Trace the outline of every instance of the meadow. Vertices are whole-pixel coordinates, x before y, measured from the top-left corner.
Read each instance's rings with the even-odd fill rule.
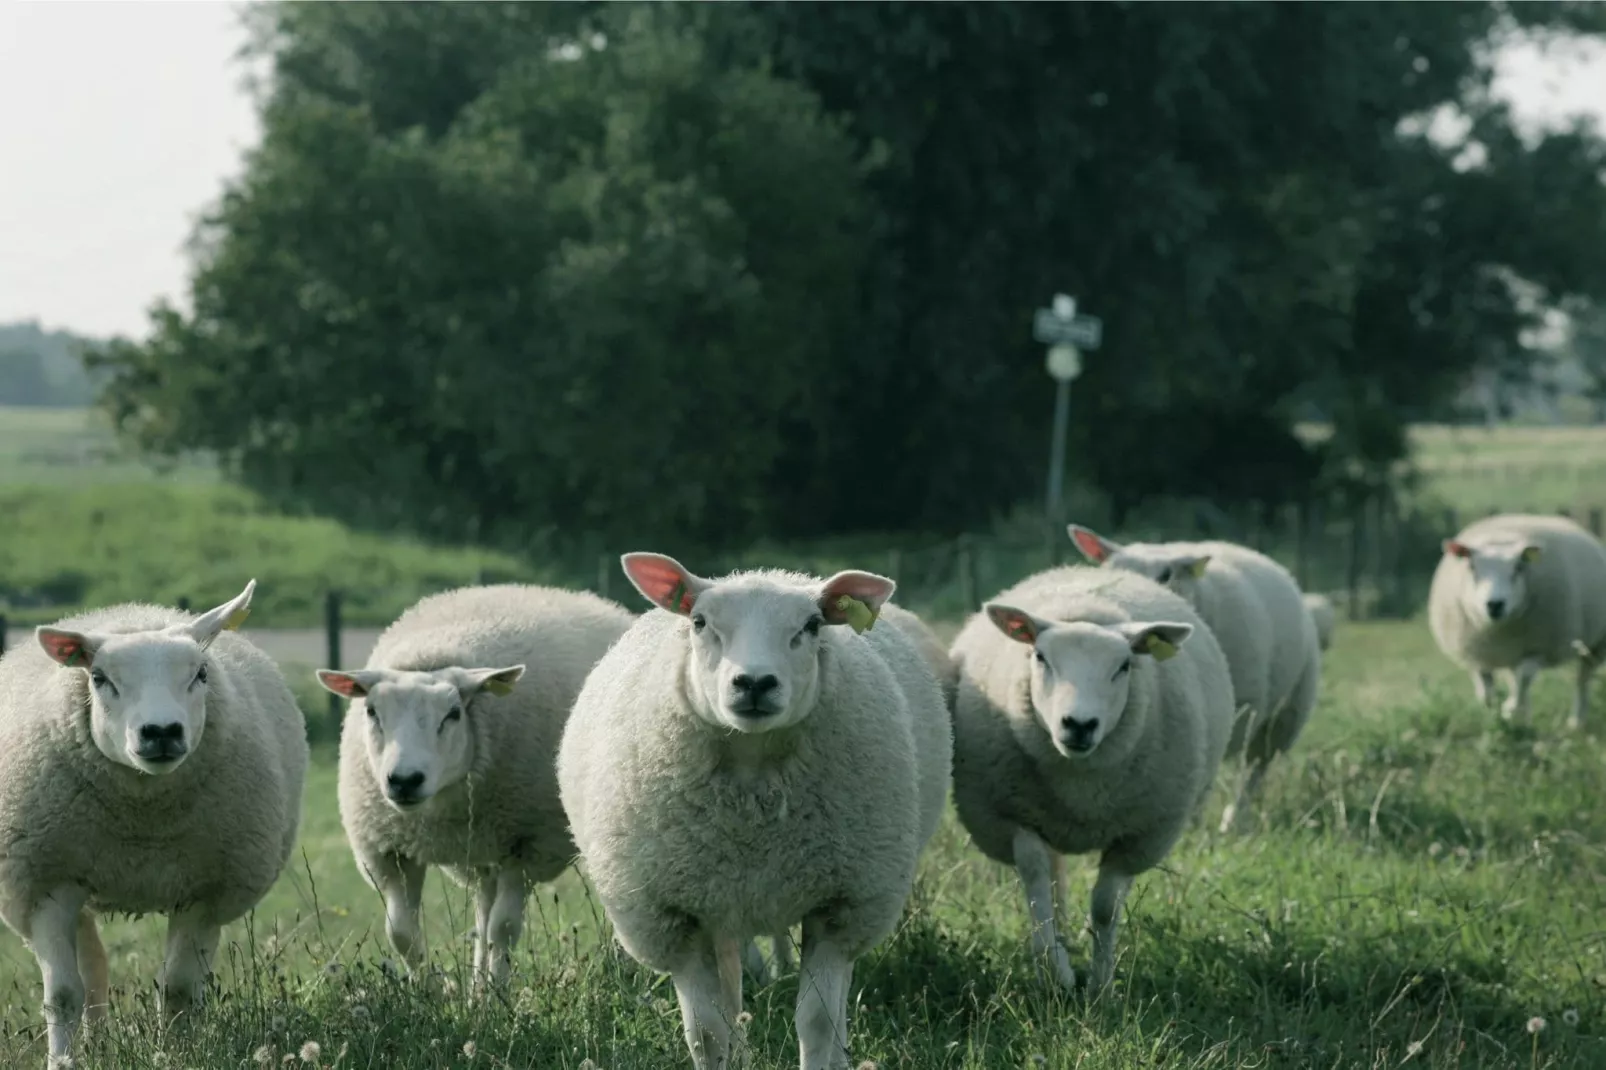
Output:
[[[1540,678],[1533,727],[1506,727],[1473,703],[1468,681],[1438,655],[1420,623],[1342,625],[1330,655],[1321,704],[1302,743],[1269,781],[1257,830],[1235,838],[1200,822],[1163,868],[1140,879],[1127,908],[1115,992],[1094,1001],[1059,996],[1039,981],[1025,952],[1025,907],[1016,876],[977,854],[951,816],[928,852],[901,930],[861,960],[854,979],[853,1056],[882,1068],[1373,1067],[1602,1067],[1606,1057],[1606,816],[1598,802],[1606,745],[1599,729],[1564,733],[1567,681],[1555,672]],[[532,897],[510,988],[482,1004],[467,997],[468,896],[432,872],[425,911],[440,979],[430,987],[391,978],[380,901],[355,871],[337,816],[332,752],[321,747],[306,792],[303,834],[292,866],[250,919],[227,929],[210,1010],[189,1029],[160,1033],[152,1007],[162,928],[152,919],[104,924],[113,973],[115,1014],[79,1057],[79,1067],[245,1067],[267,1065],[418,1068],[494,1067],[620,1070],[689,1066],[670,983],[606,952],[602,914],[574,871]],[[18,939],[0,934],[0,1065],[43,1065],[37,968]],[[752,1068],[795,1064],[795,974],[747,993]],[[1092,865],[1073,864],[1071,918],[1084,918]],[[1073,925],[1072,961],[1086,966],[1088,939]]]
[[[1422,620],[1343,623],[1328,658],[1320,707],[1299,746],[1272,774],[1252,834],[1223,837],[1202,820],[1161,869],[1140,878],[1127,907],[1115,991],[1091,1002],[1047,989],[1027,959],[1025,905],[1016,875],[981,858],[951,816],[928,852],[900,931],[859,961],[854,980],[853,1057],[886,1068],[1548,1067],[1606,1067],[1606,814],[1600,806],[1606,732],[1563,730],[1569,683],[1564,672],[1540,677],[1533,726],[1506,726],[1473,702],[1469,682],[1436,652]],[[603,914],[574,871],[532,896],[511,987],[482,1003],[468,998],[470,899],[435,872],[425,905],[437,977],[425,985],[397,979],[389,967],[381,902],[354,867],[336,811],[334,751],[318,732],[297,855],[253,916],[226,929],[209,1010],[195,1023],[163,1032],[153,1010],[163,931],[158,919],[109,919],[102,928],[112,963],[114,1014],[80,1052],[79,1068],[355,1067],[640,1070],[690,1066],[670,983],[610,952]],[[236,592],[246,563],[262,583],[250,626],[312,626],[330,584],[355,592],[350,622],[381,623],[426,591],[477,579],[545,576],[532,563],[471,548],[437,547],[273,511],[196,461],[160,473],[124,457],[84,413],[0,410],[0,507],[9,523],[0,547],[0,605],[15,624],[121,598],[219,600]],[[1596,429],[1418,429],[1413,435],[1425,481],[1417,494],[1475,515],[1483,493],[1505,508],[1547,508],[1606,500],[1606,433]],[[44,1065],[39,977],[32,956],[12,933],[0,931],[0,1067]],[[795,974],[747,992],[747,1042],[755,1070],[795,1065]],[[960,624],[947,560],[922,577],[912,551],[899,559],[913,589],[943,592],[921,604],[948,635]],[[877,567],[864,539],[826,548],[751,547],[743,561],[780,555]],[[285,665],[312,725],[323,725],[325,702],[302,665]],[[1074,864],[1069,917],[1084,918],[1092,865]],[[1089,946],[1079,924],[1071,926],[1072,960],[1085,970]],[[1009,578],[979,569],[981,597]],[[571,571],[554,577],[581,586],[599,577]],[[1597,689],[1595,726],[1606,720],[1606,696]],[[1493,491],[1488,471],[1513,473]]]

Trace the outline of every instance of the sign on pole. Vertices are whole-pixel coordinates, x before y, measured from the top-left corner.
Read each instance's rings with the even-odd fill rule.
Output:
[[[1051,448],[1046,514],[1051,521],[1057,521],[1062,492],[1065,442],[1068,422],[1068,401],[1069,385],[1082,371],[1081,351],[1098,349],[1102,340],[1102,319],[1078,314],[1076,299],[1066,294],[1056,294],[1049,308],[1037,309],[1033,323],[1035,340],[1050,346],[1047,357],[1047,371],[1057,384]]]

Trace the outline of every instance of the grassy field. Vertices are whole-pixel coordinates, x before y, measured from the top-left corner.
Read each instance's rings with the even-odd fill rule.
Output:
[[[1606,1067],[1606,811],[1599,805],[1606,735],[1563,733],[1568,680],[1549,673],[1537,684],[1534,728],[1503,728],[1472,703],[1469,683],[1438,656],[1420,623],[1342,627],[1330,656],[1321,706],[1298,750],[1269,782],[1259,831],[1238,839],[1195,828],[1162,869],[1140,878],[1128,907],[1115,994],[1091,1004],[1057,996],[1038,983],[1026,957],[1024,901],[1014,874],[980,858],[951,819],[928,853],[902,929],[858,964],[851,1052],[884,1068],[1191,1068]],[[432,995],[386,977],[381,904],[355,873],[336,814],[333,767],[323,754],[308,786],[302,842],[294,864],[251,920],[228,929],[212,1008],[189,1034],[156,1035],[151,1005],[161,934],[154,920],[106,924],[115,992],[112,1022],[80,1057],[79,1067],[242,1067],[280,1064],[400,1068],[492,1067],[636,1070],[689,1066],[670,984],[602,951],[600,913],[573,872],[532,898],[511,989],[483,1006],[464,997],[470,911],[465,895],[432,873],[426,907],[436,955],[449,981]],[[19,940],[0,934],[0,1065],[43,1065],[37,970]],[[746,994],[753,1068],[795,1066],[795,975]],[[1083,916],[1091,867],[1073,866],[1073,916]],[[1086,935],[1076,935],[1072,961],[1087,963]]]
[[[1571,508],[1580,519],[1589,507],[1606,506],[1606,427],[1456,427],[1437,425],[1412,428],[1411,437],[1415,460],[1423,476],[1422,493],[1471,517],[1492,509],[1511,510],[1516,502],[1523,508]]]

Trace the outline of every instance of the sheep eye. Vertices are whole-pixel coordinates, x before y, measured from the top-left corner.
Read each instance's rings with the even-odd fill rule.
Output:
[[[812,636],[817,636],[820,632],[823,621],[822,617],[816,616],[810,619],[804,626],[804,631]]]
[[[1168,566],[1161,569],[1158,575],[1157,580],[1160,584],[1164,584],[1168,583],[1172,575],[1172,568]]]
[[[1112,679],[1117,679],[1123,674],[1129,671],[1132,663],[1130,658],[1127,658],[1117,669]]]
[[[365,707],[366,716],[371,720],[376,721],[378,720],[378,714],[377,709],[372,703],[368,703]]]
[[[1034,649],[1033,654],[1037,663],[1046,667],[1048,664],[1045,657],[1042,652]]]
[[[706,618],[701,614],[697,614],[692,617],[692,624],[695,632],[700,632],[706,627]]]
[[[207,668],[204,664],[197,669],[192,685],[205,685],[208,681],[208,673]]]
[[[109,687],[110,683],[109,678],[100,670],[96,669],[91,671],[91,678],[92,684],[96,687]]]
[[[459,706],[453,706],[447,713],[443,721],[443,725],[451,723],[460,720],[462,715],[462,708]]]

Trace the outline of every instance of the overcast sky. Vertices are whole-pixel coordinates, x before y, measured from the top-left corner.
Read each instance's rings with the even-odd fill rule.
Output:
[[[214,200],[259,131],[253,110],[240,84],[243,70],[233,57],[243,42],[236,4],[229,0],[65,2],[61,0],[0,0],[0,280],[0,323],[26,318],[88,334],[144,334],[147,308],[157,296],[180,297],[188,270],[183,247],[199,212]],[[1506,55],[1499,88],[1530,122],[1585,110],[1606,120],[1606,48],[1590,48],[1582,58],[1543,55],[1531,46]]]

